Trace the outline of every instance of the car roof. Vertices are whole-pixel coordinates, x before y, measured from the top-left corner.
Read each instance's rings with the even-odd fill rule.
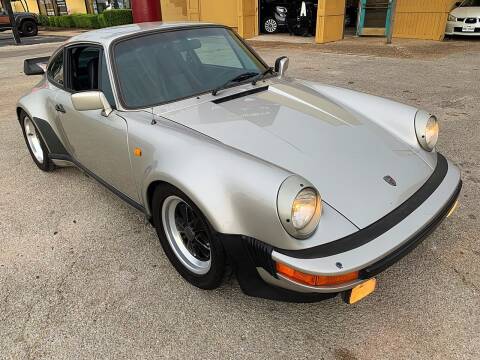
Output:
[[[178,28],[199,27],[216,25],[218,24],[199,22],[144,22],[146,23],[131,24],[104,28],[86,32],[80,34],[72,37],[66,43],[79,42],[96,42],[107,46],[116,39],[126,36],[158,30],[170,30]]]

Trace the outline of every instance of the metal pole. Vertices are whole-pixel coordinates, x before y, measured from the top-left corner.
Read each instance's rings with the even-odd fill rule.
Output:
[[[16,23],[11,5],[11,4],[10,0],[5,0],[5,4],[6,10],[9,16],[11,27],[12,25],[12,30],[16,45],[20,45],[21,43],[17,28]]]
[[[387,44],[391,44],[392,42],[393,32],[395,13],[396,15],[396,6],[397,0],[390,0],[391,7],[391,11],[390,15],[388,32],[387,37]]]

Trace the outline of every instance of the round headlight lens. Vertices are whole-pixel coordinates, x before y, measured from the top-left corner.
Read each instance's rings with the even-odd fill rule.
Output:
[[[283,227],[289,235],[297,239],[306,239],[313,235],[317,228],[322,214],[322,204],[321,197],[319,193],[312,184],[305,179],[297,175],[292,175],[285,179],[278,190],[277,199],[277,209],[279,218]]]
[[[415,118],[415,130],[418,141],[422,148],[429,152],[433,150],[437,143],[439,135],[439,125],[438,121],[436,117],[424,111],[418,111]]]
[[[425,141],[428,148],[428,149],[433,150],[437,143],[439,135],[439,125],[437,120],[435,116],[431,116],[427,122],[425,132]]]
[[[315,215],[318,204],[318,196],[316,191],[312,188],[307,188],[300,191],[296,196],[292,205],[291,216],[292,223],[296,230],[300,230],[305,228],[310,222]]]

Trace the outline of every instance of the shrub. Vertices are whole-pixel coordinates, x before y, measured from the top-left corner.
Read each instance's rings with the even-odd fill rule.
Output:
[[[104,11],[102,14],[78,14],[58,16],[41,16],[40,21],[42,25],[53,27],[58,27],[69,28],[73,27],[90,29],[94,29],[133,23],[132,14],[131,10],[123,9],[113,9]]]
[[[107,27],[127,24],[131,24],[133,22],[132,11],[128,9],[114,9],[110,10],[105,10],[102,14],[105,20],[105,23]]]
[[[43,26],[49,26],[49,17],[46,15],[39,15],[39,17],[38,15],[39,23]]]
[[[103,13],[99,15],[98,16],[98,20],[100,28],[104,28],[107,27],[107,24],[104,16]]]
[[[60,27],[67,28],[74,27],[75,24],[74,23],[72,16],[66,15],[62,16],[59,16],[58,19],[59,25]]]
[[[100,28],[99,20],[98,19],[98,15],[90,14],[78,14],[74,15],[70,15],[73,20],[75,27],[82,28],[86,28],[93,29]]]

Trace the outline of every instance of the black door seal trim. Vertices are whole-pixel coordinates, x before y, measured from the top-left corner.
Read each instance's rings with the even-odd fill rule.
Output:
[[[109,190],[127,203],[141,212],[146,213],[145,208],[140,204],[135,201],[122,192],[118,190],[114,187],[98,176],[89,170],[76,160],[69,155],[59,154],[50,154],[49,157],[53,160],[61,160],[68,161],[72,163],[81,170],[94,179]]]

